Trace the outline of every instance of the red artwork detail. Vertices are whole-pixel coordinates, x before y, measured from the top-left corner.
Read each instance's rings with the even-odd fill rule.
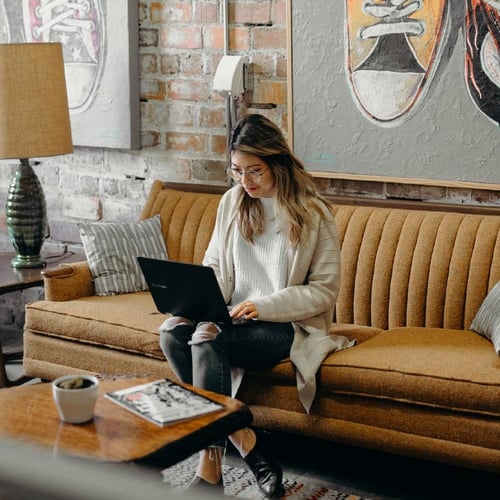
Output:
[[[499,123],[500,117],[500,12],[492,5],[497,4],[500,8],[500,2],[481,0],[467,0],[467,7],[465,21],[465,79],[470,96],[478,109],[495,122]]]

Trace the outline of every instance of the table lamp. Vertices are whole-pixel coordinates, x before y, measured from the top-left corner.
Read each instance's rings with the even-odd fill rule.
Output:
[[[73,152],[73,148],[66,87],[62,47],[61,43],[23,43],[19,44],[0,44],[0,159],[20,159],[20,163],[15,173],[9,188],[6,206],[6,217],[8,233],[17,255],[11,262],[13,268],[30,268],[43,267],[45,263],[40,254],[44,240],[49,234],[45,197],[40,182],[30,163],[29,158],[61,155]]]

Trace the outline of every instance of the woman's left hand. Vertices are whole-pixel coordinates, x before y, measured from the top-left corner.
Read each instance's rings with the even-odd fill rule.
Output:
[[[250,301],[245,301],[234,306],[230,312],[231,319],[257,319],[259,315],[256,307],[254,303]]]

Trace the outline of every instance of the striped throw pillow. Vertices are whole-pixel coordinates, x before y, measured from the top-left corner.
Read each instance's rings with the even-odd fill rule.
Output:
[[[497,355],[500,355],[500,282],[498,282],[492,289],[484,300],[471,325],[471,329],[487,338],[492,342]]]
[[[134,223],[78,223],[77,225],[91,273],[94,281],[95,293],[100,296],[113,295],[147,290],[148,288],[138,263],[136,257],[141,256],[165,260],[168,258],[164,240],[161,230],[160,216],[159,215]]]

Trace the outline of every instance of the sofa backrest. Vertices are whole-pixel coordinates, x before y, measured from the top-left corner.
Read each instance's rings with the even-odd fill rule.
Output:
[[[500,216],[382,208],[346,206],[335,206],[336,221],[342,246],[342,264],[341,287],[336,309],[336,322],[375,326],[384,329],[402,326],[418,326],[468,329],[486,294],[500,278]]]
[[[341,287],[336,308],[336,322],[372,326],[384,329],[402,326],[425,326],[463,329],[468,328],[487,293],[500,278],[500,216],[345,205],[333,205],[342,249],[342,264]],[[188,185],[173,189],[157,180],[153,185],[141,215],[143,219],[160,213],[169,259],[187,262],[201,263],[212,232],[220,197],[225,188],[220,188],[217,193],[191,191]]]
[[[202,260],[214,227],[218,205],[221,197],[221,193],[207,193],[169,188],[160,181],[154,181],[140,217],[141,220],[160,214],[162,229],[166,244],[169,259],[183,262],[200,264]]]

